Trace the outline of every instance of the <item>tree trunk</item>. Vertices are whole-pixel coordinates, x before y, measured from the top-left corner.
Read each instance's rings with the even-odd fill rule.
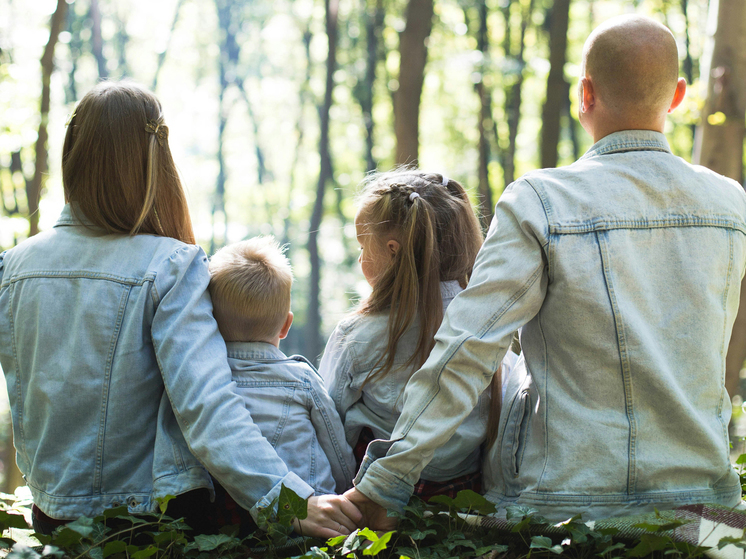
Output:
[[[399,87],[394,96],[394,110],[395,132],[397,142],[395,159],[397,164],[418,164],[419,132],[419,115],[421,95],[424,78],[424,71],[427,58],[427,48],[426,41],[431,33],[433,12],[433,0],[409,0],[407,7],[406,27],[400,34],[400,58]]]
[[[306,356],[315,361],[322,351],[320,301],[320,273],[321,263],[318,247],[318,236],[323,214],[326,184],[334,178],[329,143],[329,118],[334,84],[333,75],[336,69],[336,57],[338,26],[338,16],[339,0],[325,0],[326,22],[326,31],[328,42],[328,54],[326,64],[326,85],[323,105],[319,108],[320,126],[319,151],[320,155],[320,168],[315,201],[309,226],[308,249],[311,267],[306,328]]]
[[[491,93],[484,83],[484,75],[490,65],[489,50],[488,9],[486,5],[486,0],[479,0],[478,5],[479,20],[477,34],[477,49],[482,55],[481,64],[479,70],[479,79],[475,84],[475,90],[480,102],[477,125],[479,138],[478,143],[479,158],[478,165],[478,194],[479,202],[478,213],[483,231],[487,231],[492,220],[494,207],[491,184],[489,178],[489,163],[491,159],[491,144],[488,133],[493,127]],[[468,8],[464,8],[465,19],[468,19]]]
[[[701,121],[696,129],[693,161],[743,183],[743,164],[746,104],[746,3],[740,0],[711,0],[710,19],[716,18],[717,24],[714,36],[711,40],[711,62],[703,64],[703,69],[707,67],[708,91]],[[741,285],[741,304],[733,329],[726,361],[726,388],[731,396],[739,393],[739,372],[746,358],[746,284]]]
[[[103,40],[101,27],[102,19],[99,4],[99,0],[90,0],[90,10],[89,15],[92,22],[91,45],[92,51],[97,63],[99,78],[104,79],[108,77],[107,61],[103,51]]]
[[[151,86],[151,90],[155,92],[158,82],[159,75],[165,61],[165,58],[169,49],[173,34],[179,18],[180,13],[184,0],[178,0],[174,11],[174,15],[169,32],[167,42],[163,51],[158,54],[158,59],[156,69]]]
[[[42,77],[42,92],[40,104],[40,112],[41,116],[35,148],[35,170],[32,180],[26,182],[26,189],[29,217],[29,236],[37,235],[39,218],[38,212],[40,199],[48,166],[48,150],[47,145],[48,133],[47,129],[50,107],[50,82],[54,67],[54,52],[58,37],[64,25],[68,6],[66,0],[58,0],[56,9],[51,18],[49,39],[41,59]]]
[[[549,50],[550,70],[548,75],[545,101],[542,114],[541,153],[540,167],[545,168],[557,167],[561,117],[569,87],[564,75],[564,67],[566,60],[567,34],[568,29],[570,0],[556,0],[548,11],[548,15],[550,19],[549,42]]]
[[[361,107],[366,133],[366,145],[365,154],[367,171],[374,171],[378,167],[373,155],[374,141],[373,98],[377,66],[379,59],[379,40],[384,20],[385,13],[382,0],[375,0],[373,7],[370,0],[361,0],[361,7],[366,33],[366,63],[364,81],[355,88],[357,98]]]

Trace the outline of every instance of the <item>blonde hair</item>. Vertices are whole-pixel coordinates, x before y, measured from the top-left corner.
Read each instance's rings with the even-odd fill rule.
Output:
[[[185,195],[168,144],[168,129],[164,123],[161,104],[152,93],[135,84],[127,82],[102,82],[86,94],[77,105],[68,125],[63,147],[62,169],[65,197],[74,213],[80,212],[92,224],[112,233],[137,234],[150,234],[171,237],[193,245],[195,241]]]
[[[271,236],[254,238],[226,246],[211,257],[209,267],[211,276],[209,288],[213,303],[214,313],[221,333],[226,341],[270,341],[281,331],[290,310],[293,276],[290,264],[282,249]]]
[[[359,200],[358,222],[375,238],[395,237],[400,245],[387,268],[377,278],[370,296],[362,302],[358,311],[361,315],[389,311],[387,351],[379,360],[365,382],[384,377],[392,371],[398,343],[410,327],[419,319],[419,335],[414,353],[408,359],[405,365],[419,368],[426,360],[434,344],[434,336],[442,321],[443,311],[440,281],[456,280],[464,288],[470,277],[475,259],[483,241],[481,229],[466,192],[460,184],[441,175],[406,169],[371,175]]]

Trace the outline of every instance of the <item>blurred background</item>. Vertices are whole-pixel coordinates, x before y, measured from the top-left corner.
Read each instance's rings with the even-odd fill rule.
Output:
[[[286,245],[295,273],[293,308],[296,319],[283,351],[317,359],[332,328],[369,289],[357,265],[358,247],[354,232],[355,194],[366,173],[408,163],[446,174],[468,187],[486,228],[503,187],[528,170],[572,163],[592,142],[577,122],[576,88],[583,42],[595,25],[614,15],[635,12],[651,16],[669,26],[678,42],[682,76],[691,84],[684,104],[669,117],[666,133],[675,154],[743,181],[744,112],[746,105],[746,3],[739,0],[39,0],[0,0],[0,252],[53,225],[64,203],[59,159],[67,120],[79,98],[101,79],[132,79],[154,90],[164,105],[170,145],[187,191],[197,240],[209,255],[226,243],[268,233]],[[728,356],[728,387],[740,407],[740,374],[746,353],[746,325],[739,317]],[[8,421],[0,424],[0,485],[10,492],[21,482],[15,469]]]

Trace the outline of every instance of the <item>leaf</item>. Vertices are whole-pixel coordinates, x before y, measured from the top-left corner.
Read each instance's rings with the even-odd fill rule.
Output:
[[[23,516],[18,514],[14,514],[4,511],[0,511],[0,523],[3,531],[8,528],[29,529],[29,527]]]
[[[222,534],[207,535],[202,534],[195,536],[194,541],[199,551],[204,551],[206,552],[215,550],[222,546],[225,547],[234,547],[240,544],[239,539]]]
[[[6,557],[6,559],[38,559],[41,557],[39,553],[24,544],[16,543]]]
[[[131,554],[131,559],[145,559],[157,553],[158,549],[156,546],[150,545],[146,548]]]
[[[471,490],[463,490],[458,492],[457,496],[453,501],[454,506],[458,509],[464,511],[474,511],[484,515],[496,512],[496,506],[481,495]]]
[[[347,536],[345,535],[341,535],[327,540],[327,545],[333,547],[337,546],[346,540]]]
[[[173,495],[167,495],[163,497],[156,497],[156,501],[158,502],[159,509],[163,515],[166,513],[169,502],[176,497]]]
[[[116,541],[111,541],[106,544],[103,549],[103,557],[104,559],[109,556],[116,553],[121,553],[125,551],[127,547],[126,542],[118,540],[114,540]]]
[[[423,531],[417,530],[408,533],[409,537],[416,541],[423,540],[429,535],[434,535],[438,532],[434,529],[427,529]]]
[[[539,512],[537,509],[525,506],[514,505],[506,507],[506,519],[509,520],[515,519],[519,519],[532,516]]]
[[[303,555],[300,559],[306,558],[325,559],[330,559],[330,556],[323,550],[315,546],[314,546]]]
[[[278,505],[278,519],[279,523],[289,527],[295,517],[302,520],[307,518],[307,500],[302,498],[283,484],[280,491]]]
[[[374,556],[386,549],[387,549],[387,545],[390,540],[392,536],[397,531],[391,531],[387,532],[378,538],[372,545],[367,548],[363,550],[363,555],[369,555]]]
[[[651,534],[646,534],[641,537],[641,541],[632,549],[628,551],[627,556],[630,557],[643,557],[648,555],[655,551],[660,551],[666,548],[669,544],[669,539],[664,537]]]
[[[738,465],[741,465],[746,464],[746,454],[742,454],[736,459],[735,463]]]
[[[128,510],[128,506],[121,506],[119,507],[107,509],[103,511],[103,515],[104,519],[117,518],[125,518],[125,519],[129,517]]]
[[[564,548],[560,545],[552,545],[552,541],[550,538],[543,536],[534,536],[531,541],[530,548],[535,549],[540,549],[545,550],[558,555],[564,552]]]
[[[743,536],[737,537],[725,536],[719,540],[718,545],[718,549],[722,549],[728,545],[732,545],[738,548],[742,549],[746,549],[746,541]]]
[[[92,559],[103,559],[102,548],[98,546],[94,546],[90,548],[87,551],[88,556]]]
[[[443,504],[450,508],[454,505],[454,499],[445,495],[438,495],[431,497],[428,501],[428,503]]]
[[[368,528],[368,527],[358,530],[358,536],[363,537],[372,542],[376,542],[379,538],[377,534]]]
[[[4,538],[0,538],[0,549],[10,549],[17,542],[11,538],[6,538],[2,537]]]
[[[79,533],[67,527],[64,527],[51,538],[51,542],[55,545],[63,549],[70,548],[80,542],[83,536]]]
[[[618,549],[624,549],[626,545],[622,542],[618,542],[608,546],[601,552],[598,555],[602,557],[611,552]]]
[[[477,548],[475,551],[476,556],[479,557],[485,555],[494,551],[498,553],[503,553],[509,551],[509,546],[500,544],[493,544],[491,545]]]
[[[45,545],[42,551],[42,557],[54,557],[60,559],[65,556],[65,551],[60,549],[55,546]]]
[[[359,548],[361,544],[361,540],[357,537],[359,530],[354,530],[351,534],[347,536],[342,547],[341,554],[346,555],[355,550]]]

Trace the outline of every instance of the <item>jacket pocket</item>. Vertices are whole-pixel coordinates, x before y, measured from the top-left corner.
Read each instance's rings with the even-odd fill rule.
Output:
[[[506,478],[515,478],[519,476],[525,450],[532,405],[529,387],[524,383],[511,400],[501,441],[501,463],[503,472]]]

